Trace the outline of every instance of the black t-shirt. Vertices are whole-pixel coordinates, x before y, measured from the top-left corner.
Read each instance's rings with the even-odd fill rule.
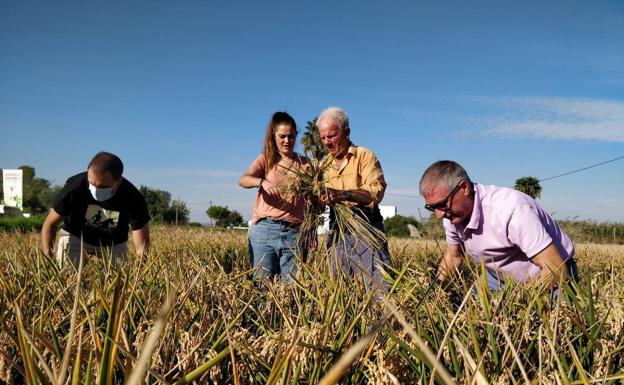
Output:
[[[101,202],[95,200],[89,190],[87,172],[83,172],[69,178],[54,204],[54,210],[60,215],[64,217],[64,229],[75,236],[83,236],[84,241],[93,245],[108,245],[126,242],[128,238],[129,226],[134,230],[142,229],[150,219],[145,198],[135,186],[124,178],[112,198]]]

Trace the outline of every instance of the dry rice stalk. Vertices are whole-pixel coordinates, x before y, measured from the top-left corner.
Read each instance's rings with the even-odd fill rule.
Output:
[[[306,197],[306,203],[303,222],[300,226],[298,242],[300,246],[305,247],[316,242],[318,226],[323,224],[320,214],[324,211],[324,207],[319,203],[319,198],[326,194],[326,187],[328,180],[325,172],[331,165],[332,157],[330,156],[324,160],[313,159],[302,169],[290,169],[294,174],[282,188],[282,192],[287,196],[302,195]],[[349,234],[358,240],[365,242],[368,247],[374,250],[380,250],[386,241],[385,235],[367,221],[359,208],[343,203],[337,203],[332,206],[335,214],[336,228],[339,236],[343,238],[345,234]]]
[[[385,234],[373,226],[358,213],[359,209],[356,207],[350,207],[342,203],[338,203],[333,206],[335,214],[337,233],[338,236],[344,239],[345,235],[349,234],[354,237],[357,241],[361,241],[365,243],[370,250],[381,250],[386,240]]]
[[[294,176],[288,178],[287,183],[281,187],[283,194],[290,198],[296,195],[301,195],[305,197],[305,202],[304,217],[299,229],[298,238],[297,242],[300,247],[305,248],[316,243],[318,226],[323,224],[320,215],[324,209],[319,200],[315,198],[324,195],[326,190],[325,183],[325,172],[328,167],[328,163],[322,162],[316,159],[311,159],[304,169],[291,169]]]

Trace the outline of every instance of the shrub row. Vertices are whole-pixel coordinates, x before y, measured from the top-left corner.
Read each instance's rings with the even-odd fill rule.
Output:
[[[0,231],[18,231],[25,232],[36,231],[40,231],[46,216],[42,214],[43,215],[35,215],[30,217],[14,216],[0,216]]]

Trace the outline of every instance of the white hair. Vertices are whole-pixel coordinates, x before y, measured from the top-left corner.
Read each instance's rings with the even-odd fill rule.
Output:
[[[348,114],[342,109],[338,107],[329,107],[323,110],[322,110],[317,119],[317,125],[322,121],[327,120],[325,119],[330,119],[336,122],[338,126],[341,131],[345,128],[349,127],[349,121]]]

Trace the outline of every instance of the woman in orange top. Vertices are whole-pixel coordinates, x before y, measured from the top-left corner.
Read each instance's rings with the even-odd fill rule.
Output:
[[[249,248],[254,267],[258,268],[256,276],[279,275],[282,281],[291,283],[297,271],[295,255],[305,258],[305,251],[297,246],[299,227],[303,220],[305,204],[303,195],[295,195],[291,197],[285,196],[283,188],[289,177],[295,176],[294,170],[301,169],[308,163],[308,159],[294,151],[297,133],[296,121],[287,112],[276,112],[272,116],[267,127],[263,152],[259,155],[240,179],[239,183],[242,188],[259,188],[254,204],[252,223],[249,230]]]

